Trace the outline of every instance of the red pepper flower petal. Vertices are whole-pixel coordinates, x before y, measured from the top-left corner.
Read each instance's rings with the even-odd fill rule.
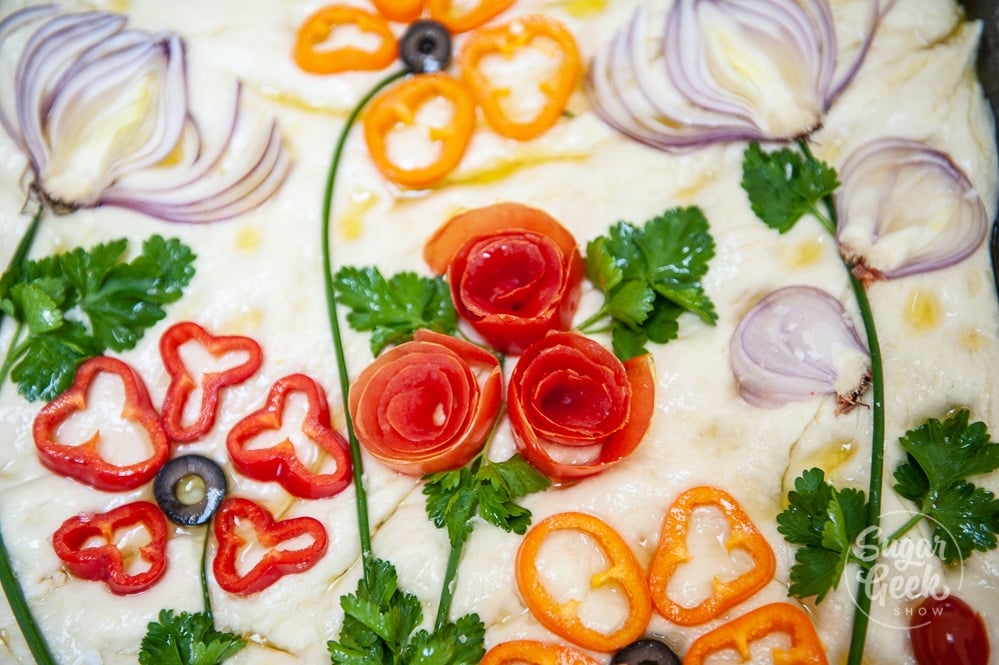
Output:
[[[203,437],[212,427],[216,418],[220,393],[223,388],[241,383],[253,375],[259,368],[262,362],[262,352],[259,344],[249,337],[237,336],[213,336],[195,322],[184,322],[171,326],[160,338],[160,351],[164,366],[170,378],[162,409],[164,426],[171,439],[178,442],[191,442]],[[221,371],[205,373],[201,383],[201,403],[196,420],[191,423],[185,423],[185,411],[190,398],[197,388],[194,377],[185,364],[180,351],[181,347],[190,342],[196,343],[217,360],[231,353],[245,354],[245,359],[238,363]]]
[[[311,517],[299,517],[276,521],[270,512],[248,499],[233,496],[222,503],[214,519],[214,533],[218,543],[218,550],[213,561],[213,572],[218,585],[227,592],[238,594],[252,594],[266,589],[285,575],[304,572],[317,564],[328,549],[327,531],[319,521]],[[246,550],[258,545],[266,550],[253,567],[246,571],[239,569]],[[283,544],[304,537],[308,540],[307,545],[294,549],[281,548]],[[252,543],[242,535],[244,526],[252,527],[257,543]]]
[[[556,220],[545,212],[516,203],[500,203],[464,212],[452,218],[436,231],[424,247],[424,257],[430,268],[439,274],[447,271],[453,299],[458,312],[491,346],[505,353],[519,353],[551,331],[568,329],[577,308],[585,269],[575,238]]]
[[[235,425],[227,437],[226,446],[234,467],[247,476],[257,480],[278,482],[291,494],[300,498],[316,499],[334,496],[347,487],[352,480],[352,465],[347,441],[332,428],[327,398],[322,388],[311,378],[302,374],[293,374],[278,380],[272,387],[264,407],[244,418]],[[293,443],[288,438],[266,448],[250,445],[263,433],[281,429],[288,400],[293,393],[302,393],[308,399],[308,408],[302,423],[302,432],[307,440],[317,445],[335,464],[334,470],[327,473],[319,473],[310,468],[300,457]]]
[[[627,457],[635,450],[648,430],[654,410],[655,379],[651,356],[643,355],[623,363],[596,341],[573,332],[553,332],[526,350],[512,372],[508,389],[508,407],[514,438],[522,455],[544,474],[555,480],[579,479],[595,474]]]
[[[118,359],[105,356],[97,356],[87,360],[79,367],[73,382],[67,389],[39,411],[33,424],[33,435],[40,461],[53,472],[68,476],[103,491],[122,491],[136,488],[151,480],[168,459],[170,448],[169,440],[159,415],[153,407],[147,390],[141,378],[129,365]],[[102,450],[102,435],[99,428],[87,441],[75,444],[63,443],[58,438],[60,426],[75,414],[87,410],[90,385],[101,374],[113,374],[119,378],[123,386],[124,400],[121,411],[121,418],[135,423],[146,432],[148,440],[135,442],[138,446],[150,449],[147,457],[130,464],[119,464],[108,459]]]
[[[390,468],[402,473],[417,475],[455,468],[464,465],[480,450],[491,430],[499,409],[502,393],[502,378],[499,363],[493,355],[472,343],[422,329],[416,333],[413,341],[402,344],[382,354],[357,377],[349,392],[350,409],[359,441],[371,454]]]
[[[166,550],[167,528],[165,517],[154,503],[138,501],[117,507],[105,513],[77,515],[66,520],[53,535],[52,542],[56,554],[72,574],[83,579],[104,582],[114,594],[123,595],[138,593],[149,588],[163,576],[167,566]],[[148,541],[138,545],[129,545],[115,541],[117,534],[140,526],[148,537]],[[131,562],[137,559],[145,563],[144,567],[137,566]]]

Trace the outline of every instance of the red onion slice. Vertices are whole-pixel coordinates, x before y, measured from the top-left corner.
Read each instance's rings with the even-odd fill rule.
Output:
[[[823,290],[807,286],[792,286],[779,289],[766,296],[743,317],[732,336],[730,347],[730,364],[741,396],[747,403],[764,408],[773,408],[823,395],[837,395],[838,412],[853,406],[866,388],[870,369],[869,354],[846,310],[839,301]]]
[[[863,0],[868,8],[859,43],[839,52],[833,14],[827,0],[677,0],[656,3],[654,10],[642,4],[627,23],[593,59],[584,87],[596,113],[611,127],[643,143],[664,150],[678,150],[714,143],[744,140],[785,141],[804,136],[820,126],[831,103],[852,80],[866,54],[882,13],[878,0]]]
[[[958,263],[974,252],[986,235],[988,219],[984,203],[968,178],[947,155],[916,141],[898,138],[884,138],[867,143],[850,155],[840,170],[841,185],[835,199],[838,218],[837,237],[841,252],[862,279],[869,281],[880,278],[889,279],[941,269]]]
[[[34,180],[30,187],[58,211],[103,205],[122,206],[169,221],[196,223],[228,218],[252,210],[273,196],[290,170],[290,160],[275,122],[260,123],[241,117],[238,85],[231,120],[210,151],[204,149],[204,139],[188,105],[186,58],[182,39],[175,34],[126,30],[124,16],[102,12],[63,13],[47,6],[22,9],[0,21],[0,53],[26,34],[18,55],[2,60],[17,60],[14,72],[0,72],[0,83],[15,92],[13,99],[0,101],[0,124],[28,158]]]

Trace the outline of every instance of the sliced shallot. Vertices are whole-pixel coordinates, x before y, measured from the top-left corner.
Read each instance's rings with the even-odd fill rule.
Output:
[[[203,136],[189,105],[186,55],[182,39],[172,32],[152,33],[126,28],[126,17],[108,12],[64,12],[46,5],[21,9],[0,21],[0,55],[8,49],[18,54],[0,61],[17,62],[0,73],[0,85],[14,94],[0,101],[0,124],[28,159],[32,190],[57,212],[104,205],[126,207],[164,220],[193,223],[214,221],[238,215],[262,204],[279,189],[291,165],[276,124],[247,121],[240,112],[239,85],[235,86],[235,107],[228,127],[223,127],[219,138]]]
[[[645,144],[664,150],[676,150],[713,143],[743,140],[780,141],[801,137],[821,126],[826,111],[855,74],[865,56],[881,16],[879,0],[866,0],[860,44],[849,53],[838,48],[833,14],[827,0],[676,0],[651,7],[640,5],[626,25],[593,57],[585,88],[597,114],[613,128]]]
[[[986,236],[988,219],[984,202],[964,172],[945,154],[913,140],[898,138],[883,138],[865,144],[848,157],[840,171],[841,186],[836,194],[837,234],[840,250],[862,280],[891,279],[940,269],[956,264],[974,252]]]
[[[808,286],[789,286],[772,292],[755,305],[740,321],[731,339],[730,363],[741,397],[754,406],[773,408],[823,395],[837,395],[837,412],[843,412],[855,405],[866,389],[869,380],[870,356],[843,305],[824,290]]]

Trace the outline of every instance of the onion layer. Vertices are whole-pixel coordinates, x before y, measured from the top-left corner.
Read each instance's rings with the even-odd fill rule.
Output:
[[[837,234],[840,250],[862,280],[890,279],[936,270],[956,264],[974,252],[986,235],[989,220],[983,201],[965,174],[944,154],[916,141],[898,138],[884,138],[865,144],[851,155],[840,170],[842,184],[836,195],[838,222]]]
[[[843,412],[854,406],[867,387],[870,369],[869,354],[842,304],[823,290],[806,286],[790,286],[773,292],[764,298],[743,317],[731,338],[730,363],[740,394],[745,401],[755,406],[774,408],[820,395],[837,395],[837,412]]]
[[[23,43],[12,72],[3,72],[0,85],[14,93],[0,102],[0,124],[28,158],[33,190],[57,212],[104,205],[121,206],[170,221],[207,222],[235,216],[259,206],[278,190],[291,165],[274,121],[262,129],[242,122],[237,85],[233,115],[216,148],[209,147],[189,109],[185,49],[179,35],[127,29],[124,16],[103,12],[65,13],[45,4],[23,9],[0,20],[0,54],[23,34]],[[246,147],[235,148],[237,135]]]
[[[613,128],[657,149],[674,150],[714,143],[742,140],[789,140],[808,134],[822,124],[825,112],[857,71],[867,51],[881,15],[878,0],[866,0],[868,7],[860,45],[843,66],[836,68],[844,53],[839,52],[832,12],[826,0],[675,0],[664,13],[640,5],[627,25],[593,59],[585,87],[596,112]]]

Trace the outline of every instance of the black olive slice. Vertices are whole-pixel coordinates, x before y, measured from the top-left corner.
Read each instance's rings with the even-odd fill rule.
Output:
[[[399,50],[400,58],[408,69],[415,73],[431,73],[441,71],[446,68],[450,61],[452,48],[451,37],[446,28],[439,22],[427,19],[422,19],[416,21],[409,26],[399,42]]]
[[[223,470],[212,459],[196,454],[189,454],[172,459],[161,468],[154,481],[154,498],[168,519],[181,526],[194,526],[204,524],[210,520],[223,500],[227,490],[227,483]]]
[[[680,659],[670,648],[660,641],[652,639],[643,639],[632,643],[619,651],[611,661],[611,665],[681,665]]]

